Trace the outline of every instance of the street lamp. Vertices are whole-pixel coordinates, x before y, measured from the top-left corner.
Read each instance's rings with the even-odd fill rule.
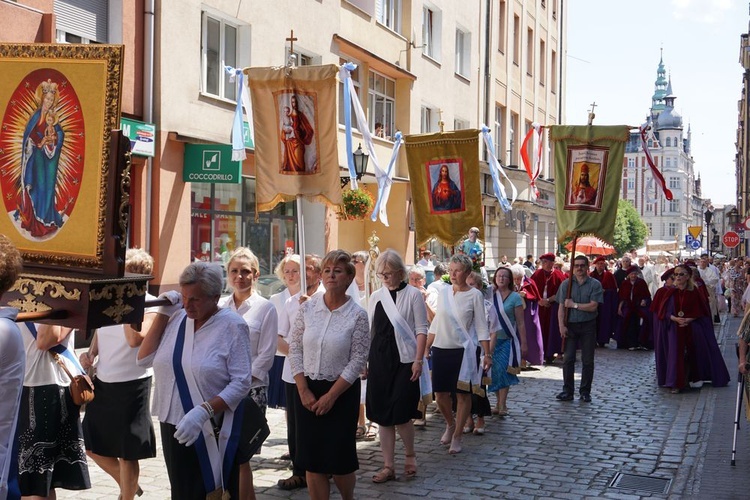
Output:
[[[360,143],[356,151],[355,150],[352,154],[356,176],[356,180],[359,181],[367,171],[367,167],[369,159],[369,154],[365,153],[362,149]],[[348,177],[340,177],[342,190],[351,180],[351,178],[347,176]]]
[[[711,242],[709,232],[709,228],[711,221],[713,217],[713,205],[708,205],[706,210],[704,213],[704,218],[706,226],[705,237],[706,243],[708,250],[709,257],[711,254]]]

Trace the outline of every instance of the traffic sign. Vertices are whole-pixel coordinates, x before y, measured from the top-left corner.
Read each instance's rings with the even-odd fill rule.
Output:
[[[690,246],[692,250],[697,250],[701,248],[701,244],[699,240],[697,240],[693,239],[690,243]]]
[[[698,239],[700,235],[702,230],[702,226],[688,226],[688,231],[690,234],[694,239]]]
[[[685,243],[686,247],[690,247],[691,246],[694,239],[691,235],[687,234],[686,236],[685,234]]]
[[[740,236],[736,232],[732,231],[727,231],[723,237],[723,244],[728,248],[733,248],[739,245],[740,241]]]
[[[748,216],[742,223],[745,229],[750,229],[750,216]]]

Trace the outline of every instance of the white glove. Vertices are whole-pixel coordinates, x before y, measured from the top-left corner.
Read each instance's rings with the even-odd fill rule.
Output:
[[[174,437],[181,444],[187,446],[191,446],[198,438],[202,431],[203,425],[210,417],[208,411],[199,404],[189,411],[180,421],[177,425]]]
[[[176,312],[182,309],[182,297],[181,293],[175,290],[171,290],[163,293],[157,297],[160,299],[167,299],[170,301],[171,305],[160,306],[157,311],[158,314],[164,315],[170,317]]]

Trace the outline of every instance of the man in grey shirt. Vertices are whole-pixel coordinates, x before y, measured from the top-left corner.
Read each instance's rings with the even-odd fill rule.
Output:
[[[574,378],[577,344],[580,343],[582,363],[581,381],[579,390],[580,398],[583,402],[592,402],[590,393],[594,369],[594,354],[596,343],[596,319],[599,303],[603,303],[603,288],[599,281],[588,276],[589,262],[587,256],[579,255],[573,259],[573,279],[563,281],[558,290],[556,300],[563,306],[558,308],[558,316],[560,331],[564,344],[563,377],[563,390],[555,397],[561,401],[571,401],[574,397]],[[571,293],[568,297],[568,287],[572,285]]]

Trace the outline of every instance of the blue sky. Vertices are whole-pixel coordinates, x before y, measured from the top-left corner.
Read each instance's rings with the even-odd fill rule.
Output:
[[[644,122],[650,107],[661,49],[667,74],[671,76],[676,110],[682,114],[686,131],[688,123],[692,126],[692,150],[696,171],[701,174],[703,194],[717,204],[735,203],[735,145],[738,117],[738,102],[741,96],[742,68],[739,63],[740,35],[748,32],[748,0],[629,0],[625,2],[594,0],[566,0],[568,10],[566,123],[571,124],[585,124],[590,103],[597,102],[594,124],[603,125],[624,124],[636,126]]]

